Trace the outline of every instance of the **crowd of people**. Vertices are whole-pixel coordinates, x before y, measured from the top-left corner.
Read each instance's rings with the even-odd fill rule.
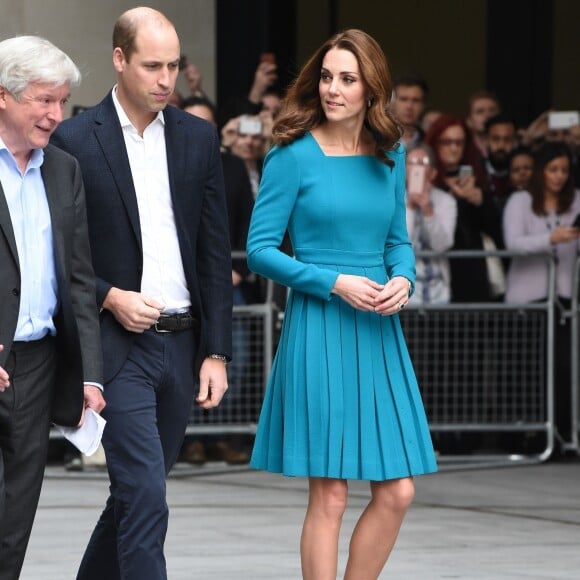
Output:
[[[527,303],[547,300],[549,296],[549,262],[545,255],[552,256],[556,274],[554,313],[554,406],[557,439],[555,455],[559,455],[571,439],[571,325],[569,313],[573,291],[573,275],[580,248],[580,128],[573,114],[568,125],[553,121],[549,110],[543,113],[526,127],[519,127],[493,94],[482,90],[470,96],[465,117],[441,111],[423,111],[428,95],[425,80],[407,74],[394,80],[393,111],[404,127],[403,141],[408,145],[407,168],[407,227],[415,248],[441,254],[417,258],[417,291],[411,300],[417,304],[457,302],[470,303],[490,302]],[[503,259],[492,255],[476,258],[455,258],[444,255],[448,250],[503,250],[544,254]]]
[[[516,247],[508,234],[513,226],[505,211],[515,191],[529,191],[532,182],[543,182],[542,167],[538,165],[534,174],[535,160],[556,143],[562,143],[568,153],[566,175],[557,194],[580,186],[580,124],[564,128],[550,128],[548,112],[543,113],[527,127],[519,127],[495,96],[487,91],[477,91],[468,99],[466,116],[460,116],[443,111],[424,111],[428,96],[426,82],[419,76],[405,75],[394,79],[393,109],[404,128],[403,140],[409,148],[420,146],[427,169],[422,174],[412,165],[417,163],[418,156],[408,156],[408,175],[416,177],[407,185],[416,188],[418,175],[424,191],[422,199],[414,190],[408,197],[409,227],[417,230],[415,245],[417,249],[434,251],[463,250],[523,249],[552,252],[553,247],[579,239],[580,230],[571,227],[576,214],[575,205],[568,203],[558,207],[559,225],[567,233],[544,239],[544,245],[525,240]],[[500,300],[515,301],[511,286],[526,273],[520,269],[510,273],[510,264],[499,260],[437,258],[437,263],[443,261],[443,275],[440,265],[432,268],[429,260],[419,260],[421,271],[417,280],[427,287],[431,285],[445,286],[445,291],[417,293],[413,300],[435,303],[448,302],[476,302]],[[455,203],[443,211],[436,211],[439,197],[437,190],[446,191]],[[441,239],[437,232],[452,229],[452,243]],[[560,295],[570,299],[571,285],[557,289]],[[537,215],[542,215],[543,210],[536,206]]]

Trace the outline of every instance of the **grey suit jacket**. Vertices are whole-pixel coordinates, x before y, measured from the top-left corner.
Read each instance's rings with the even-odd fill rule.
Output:
[[[94,275],[92,267],[87,228],[85,199],[80,167],[72,156],[49,144],[45,150],[45,156],[41,171],[45,187],[51,218],[60,305],[55,318],[58,363],[52,410],[52,420],[60,424],[73,426],[79,423],[83,407],[83,381],[102,383],[102,358]],[[5,348],[0,354],[0,366],[4,366],[13,341],[19,312],[21,279],[19,261],[14,233],[4,192],[0,183],[0,342]]]

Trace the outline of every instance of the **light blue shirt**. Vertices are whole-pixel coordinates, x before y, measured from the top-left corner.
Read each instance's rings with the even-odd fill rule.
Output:
[[[54,250],[50,213],[40,169],[44,159],[44,152],[40,149],[33,150],[31,158],[23,175],[15,160],[0,137],[0,179],[8,207],[16,241],[21,278],[19,314],[14,341],[30,341],[37,340],[49,334],[57,334],[52,318],[58,307],[58,288],[55,269]]]

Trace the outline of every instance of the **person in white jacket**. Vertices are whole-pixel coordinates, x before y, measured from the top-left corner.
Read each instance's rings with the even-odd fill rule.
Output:
[[[445,252],[453,246],[457,217],[457,203],[455,198],[448,193],[432,185],[437,173],[433,151],[427,144],[419,144],[409,149],[407,155],[407,188],[406,217],[408,233],[415,251]],[[416,257],[416,288],[411,300],[411,304],[442,304],[451,301],[449,260],[444,257]]]

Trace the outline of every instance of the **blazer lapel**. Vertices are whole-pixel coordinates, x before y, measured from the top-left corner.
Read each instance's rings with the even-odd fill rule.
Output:
[[[182,190],[176,182],[177,177],[181,174],[180,168],[184,167],[184,162],[182,157],[185,152],[184,142],[180,134],[181,124],[180,120],[173,114],[172,108],[168,106],[164,108],[165,132],[169,186],[174,206],[179,203],[178,198],[180,197],[174,194]]]
[[[136,194],[122,130],[113,102],[111,94],[101,103],[101,107],[95,118],[95,136],[102,150],[106,161],[110,169],[126,208],[133,231],[141,244],[141,237],[139,215]]]
[[[65,218],[67,214],[63,210],[63,204],[64,198],[63,193],[67,187],[70,189],[70,185],[59,183],[59,173],[53,162],[53,158],[48,147],[45,151],[44,161],[41,168],[41,172],[50,213],[57,276],[62,279],[66,279],[66,241],[65,237],[67,233],[66,227],[67,223]]]
[[[15,237],[8,206],[1,183],[0,184],[0,232],[2,232],[8,244],[8,246],[14,258],[16,265],[19,267],[18,255]]]

